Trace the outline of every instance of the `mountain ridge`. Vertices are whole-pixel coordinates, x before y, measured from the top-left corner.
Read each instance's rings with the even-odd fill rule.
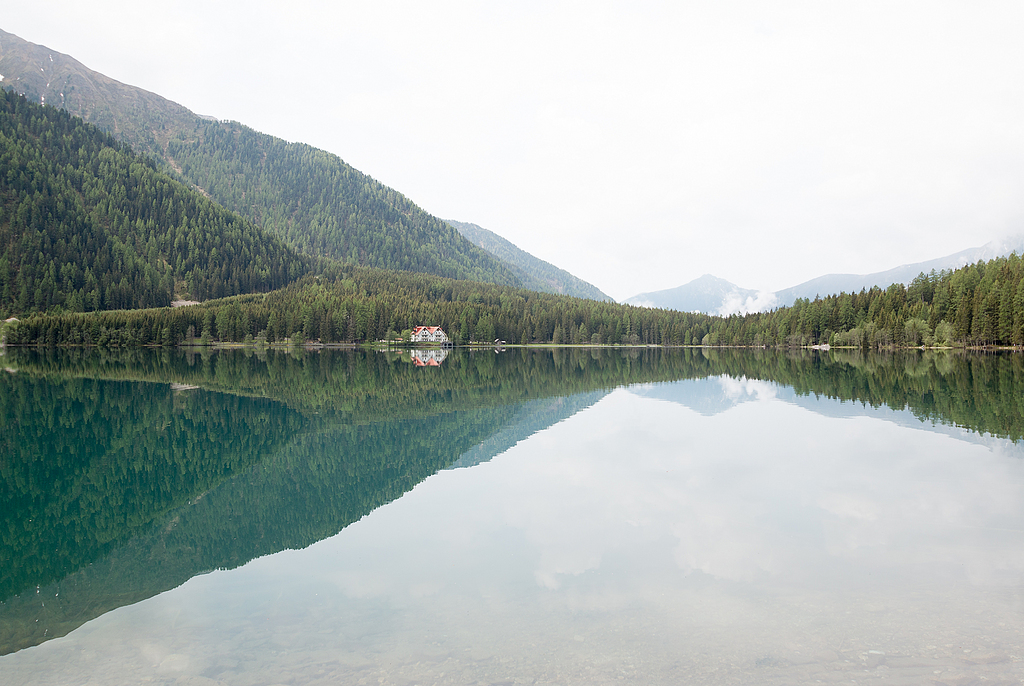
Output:
[[[42,104],[57,106],[114,135],[141,154],[153,156],[170,174],[208,195],[212,200],[283,239],[289,246],[313,257],[325,257],[367,266],[427,273],[445,277],[519,286],[521,282],[509,267],[398,192],[351,167],[335,154],[257,132],[241,124],[203,117],[159,95],[120,82],[92,70],[68,55],[0,31],[0,84]]]
[[[552,264],[530,254],[499,235],[476,224],[451,220],[445,221],[470,241],[510,266],[520,278],[524,288],[545,292],[599,300],[615,301],[593,285]]]
[[[887,270],[865,274],[851,274],[831,273],[822,275],[788,288],[773,292],[744,288],[708,273],[679,287],[635,295],[621,302],[638,306],[655,307],[727,316],[731,314],[769,310],[775,308],[792,306],[798,298],[812,299],[843,293],[855,293],[875,286],[884,289],[896,283],[908,284],[921,274],[928,274],[932,271],[952,270],[978,262],[1009,255],[1013,252],[1024,255],[1024,234],[991,241],[981,246],[966,249],[941,257],[919,262],[904,264]]]
[[[742,288],[722,278],[709,274],[705,274],[677,288],[639,294],[627,299],[623,303],[637,306],[673,309],[711,314],[728,315],[741,308],[751,312],[763,294],[755,290]]]
[[[885,288],[895,283],[908,284],[921,273],[954,269],[974,263],[1008,255],[1013,252],[1024,253],[1024,234],[991,241],[981,246],[965,249],[952,254],[924,261],[900,265],[891,269],[867,274],[825,274],[792,287],[775,292],[778,307],[792,305],[796,298],[811,298],[844,292],[854,292],[875,286]]]

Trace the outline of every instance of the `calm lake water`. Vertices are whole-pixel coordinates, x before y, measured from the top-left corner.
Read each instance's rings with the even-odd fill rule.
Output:
[[[420,357],[358,352],[129,352],[8,350],[0,377],[0,684],[285,684],[1021,684],[1024,670],[1024,357],[1011,355],[799,353],[724,351],[511,350]]]

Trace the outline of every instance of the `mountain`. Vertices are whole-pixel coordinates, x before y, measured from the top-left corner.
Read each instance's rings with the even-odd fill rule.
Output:
[[[864,275],[846,274],[827,274],[775,293],[775,306],[788,306],[793,304],[797,298],[810,298],[843,292],[852,293],[875,286],[885,288],[895,283],[908,284],[921,273],[927,274],[932,271],[953,270],[974,263],[1008,255],[1013,252],[1024,253],[1024,234],[990,242],[982,246],[968,249],[946,256],[922,262],[902,265],[889,270]]]
[[[986,261],[1013,253],[1024,254],[1024,235],[1019,235],[927,261],[902,265],[889,270],[868,274],[827,274],[773,293],[742,288],[708,273],[680,287],[633,296],[622,302],[638,306],[671,309],[721,315],[768,310],[774,308],[792,306],[798,298],[813,299],[841,293],[856,293],[876,286],[883,289],[895,283],[910,284],[919,274],[952,270],[981,261]]]
[[[0,85],[43,103],[61,107],[110,133],[143,154],[152,155],[171,172],[218,203],[282,238],[287,244],[311,256],[338,259],[367,266],[410,271],[517,286],[521,283],[510,268],[460,235],[454,228],[424,211],[406,197],[346,164],[337,156],[301,143],[289,143],[236,123],[211,120],[152,93],[116,81],[91,70],[70,57],[0,31]]]
[[[524,288],[545,292],[598,300],[614,300],[594,286],[559,268],[524,251],[500,236],[475,224],[446,220],[462,235],[476,245],[511,267],[514,272],[520,279]]]
[[[738,312],[758,311],[772,306],[771,294],[743,288],[708,273],[696,279],[676,288],[636,295],[623,302],[631,305],[715,314],[724,316]]]
[[[74,311],[167,307],[175,293],[203,299],[276,289],[308,272],[313,261],[285,246],[280,240],[161,172],[150,159],[141,157],[109,135],[62,110],[35,104],[9,90],[0,91],[0,178],[0,317],[57,307]]]
[[[171,134],[196,125],[197,116],[184,107],[145,90],[126,85],[89,69],[73,58],[45,47],[28,42],[12,34],[0,30],[0,82],[4,88],[11,88],[33,101],[59,107],[101,128],[144,154],[159,154]]]

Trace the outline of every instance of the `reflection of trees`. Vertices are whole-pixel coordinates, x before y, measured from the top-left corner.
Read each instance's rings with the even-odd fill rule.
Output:
[[[32,586],[49,583],[94,560],[150,528],[163,515],[255,463],[284,444],[304,422],[299,415],[270,401],[233,396],[175,393],[166,385],[74,379],[53,382],[16,373],[0,375],[0,414],[7,418],[0,439],[3,469],[0,488],[0,599]]]
[[[716,373],[768,380],[792,387],[800,395],[814,394],[836,399],[856,401],[876,407],[884,405],[894,409],[908,409],[919,419],[950,425],[1017,441],[1024,439],[1024,356],[1012,353],[988,354],[960,354],[949,351],[911,351],[877,354],[835,350],[820,354],[813,351],[782,352],[770,351],[754,354],[733,350],[717,350],[706,355],[707,369]]]
[[[1024,357],[1017,355],[968,356],[943,353],[864,354],[725,350],[641,351],[561,350],[453,353],[435,373],[424,373],[395,355],[346,351],[253,354],[237,351],[191,355],[174,351],[13,351],[4,360],[15,373],[0,374],[0,411],[7,420],[0,436],[0,560],[0,653],[64,634],[102,612],[167,590],[208,569],[238,566],[257,556],[307,545],[331,535],[465,455],[468,466],[600,397],[599,391],[630,384],[724,375],[773,381],[793,387],[796,392],[911,410],[917,417],[1020,440],[1024,426]],[[173,391],[169,383],[227,392]],[[581,401],[529,403],[573,395]]]
[[[0,540],[5,566],[0,585],[0,653],[58,636],[108,610],[174,587],[203,570],[240,565],[255,557],[287,548],[303,547],[332,534],[409,489],[509,425],[525,420],[519,409],[525,401],[616,385],[616,379],[653,380],[670,378],[656,360],[595,359],[588,353],[569,365],[545,353],[520,356],[456,355],[456,364],[426,375],[392,355],[342,352],[252,355],[240,351],[201,355],[140,351],[111,356],[101,351],[41,352],[18,350],[11,361],[19,371],[0,377],[0,410],[14,419],[13,430],[0,433],[2,514]],[[227,390],[230,394],[202,392],[195,387]],[[41,586],[41,594],[14,595]],[[274,394],[284,404],[256,396]]]
[[[292,352],[227,350],[216,352],[81,349],[59,350],[13,349],[8,364],[28,374],[183,383],[235,394],[272,398],[322,422],[325,416],[346,421],[376,421],[383,417],[414,416],[610,388],[632,383],[665,381],[688,377],[692,365],[689,357],[667,350],[594,351],[582,348],[555,351],[516,349],[497,355],[488,350],[452,352],[445,360],[442,374],[424,374],[409,364],[402,364],[400,354],[342,350],[299,351]]]

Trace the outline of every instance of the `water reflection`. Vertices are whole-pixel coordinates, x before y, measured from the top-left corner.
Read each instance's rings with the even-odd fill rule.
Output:
[[[410,353],[412,363],[418,367],[439,367],[447,357],[449,352],[448,349],[412,349]]]
[[[906,360],[683,355],[673,361],[621,358],[591,367],[590,355],[523,362],[523,376],[491,353],[486,363],[455,353],[439,372],[460,368],[466,383],[413,388],[449,393],[459,410],[426,413],[420,404],[396,405],[398,417],[368,421],[371,399],[323,420],[323,399],[301,411],[293,390],[281,390],[283,408],[304,422],[284,446],[176,512],[176,528],[131,543],[104,558],[128,580],[144,575],[147,561],[202,560],[192,571],[247,565],[194,578],[179,588],[98,618],[65,638],[3,658],[0,679],[16,683],[74,683],[87,671],[100,684],[154,679],[198,683],[481,682],[813,683],[869,679],[887,683],[1017,682],[1020,670],[1024,511],[1024,465],[1012,440],[990,436],[985,445],[962,440],[947,427],[987,421],[991,433],[1012,434],[1014,382],[1019,364],[1013,358]],[[635,384],[612,391],[607,380],[629,368]],[[956,396],[970,403],[947,417]],[[202,390],[184,394],[188,399],[222,395]],[[300,369],[326,367],[307,356]],[[347,378],[364,378],[374,361]]]

